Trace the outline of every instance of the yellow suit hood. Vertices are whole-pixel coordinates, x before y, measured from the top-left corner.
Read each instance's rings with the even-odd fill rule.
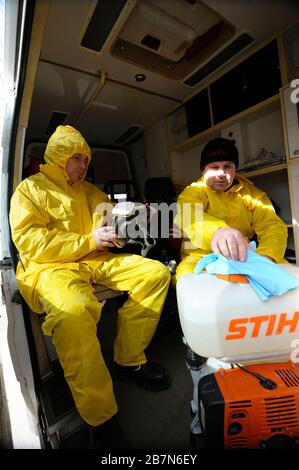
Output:
[[[85,140],[78,131],[69,126],[59,126],[49,140],[45,154],[46,164],[40,167],[40,172],[22,181],[17,187],[11,200],[10,221],[12,237],[22,262],[17,265],[17,278],[20,290],[32,310],[38,312],[42,311],[36,287],[41,271],[49,272],[64,268],[78,271],[81,262],[97,267],[102,261],[110,255],[108,251],[97,249],[92,233],[97,228],[102,226],[105,221],[105,213],[98,208],[104,206],[107,212],[111,209],[111,204],[107,196],[95,186],[83,180],[73,184],[69,184],[66,166],[68,159],[76,153],[85,154],[90,161],[90,149]]]
[[[56,172],[58,176],[63,171],[64,176],[68,181],[68,176],[66,170],[66,166],[69,159],[74,155],[79,153],[88,156],[88,164],[90,163],[91,155],[90,148],[81,133],[71,126],[67,125],[66,126],[60,125],[50,137],[45,151],[44,158],[46,162],[46,165],[40,165],[41,172],[48,174],[50,170],[51,173]],[[83,180],[85,177],[85,173],[82,178]],[[50,169],[49,166],[53,167]]]

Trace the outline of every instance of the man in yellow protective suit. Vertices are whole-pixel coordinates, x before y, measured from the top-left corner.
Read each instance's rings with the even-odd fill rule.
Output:
[[[101,306],[95,296],[92,284],[100,283],[112,289],[129,292],[128,299],[119,310],[116,337],[114,345],[114,371],[119,375],[134,381],[143,388],[156,391],[168,388],[171,382],[167,371],[160,365],[148,362],[144,352],[151,340],[157,326],[170,281],[170,275],[167,267],[156,261],[130,254],[114,254],[108,251],[118,239],[112,226],[103,226],[105,209],[111,205],[108,197],[95,186],[84,180],[91,157],[90,148],[80,133],[71,126],[59,126],[49,140],[44,155],[46,164],[40,166],[40,173],[25,179],[16,189],[11,201],[10,221],[13,240],[20,256],[20,262],[17,267],[17,279],[19,288],[27,303],[34,312],[47,314],[42,328],[46,335],[51,335],[62,367],[79,413],[104,445],[117,446],[117,442],[113,442],[113,434],[117,421],[113,416],[118,412],[111,378],[102,356],[97,334],[97,324],[100,318]]]
[[[176,278],[188,273],[192,273],[197,262],[204,256],[214,252],[233,260],[246,261],[248,244],[255,235],[258,245],[256,252],[278,263],[282,264],[287,242],[287,227],[275,213],[272,203],[264,192],[254,186],[252,182],[236,173],[239,161],[238,150],[231,140],[223,138],[216,138],[207,143],[202,152],[200,167],[202,174],[201,178],[184,189],[178,199],[178,212],[175,221],[183,233],[182,257],[176,272]]]

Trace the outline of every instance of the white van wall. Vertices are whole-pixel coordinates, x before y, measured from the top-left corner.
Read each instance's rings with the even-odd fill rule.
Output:
[[[148,177],[166,176],[170,176],[170,170],[168,160],[167,132],[164,118],[144,133],[145,141],[146,158],[148,166]]]
[[[196,180],[200,177],[200,157],[202,149],[205,144],[202,144],[197,146],[190,149],[183,153],[177,152],[173,152],[172,157],[172,177],[175,182],[186,185]]]

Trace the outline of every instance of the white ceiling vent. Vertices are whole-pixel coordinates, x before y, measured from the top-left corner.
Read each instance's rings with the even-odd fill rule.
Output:
[[[139,0],[124,24],[112,49],[112,54],[118,58],[158,73],[173,80],[180,80],[188,76],[234,36],[236,30],[235,26],[230,23],[211,9],[200,2],[184,2],[180,0]]]
[[[167,9],[167,2],[159,2],[158,6],[147,1],[140,1],[127,22],[121,33],[121,39],[136,45],[147,49],[156,50],[159,55],[175,62],[181,59],[184,55],[188,47],[190,47],[197,35],[195,27],[190,26],[182,19],[174,17]],[[145,40],[144,42],[145,32],[147,36],[154,38],[159,45],[157,49],[151,48]],[[214,21],[209,24],[218,23],[218,18],[215,17]]]

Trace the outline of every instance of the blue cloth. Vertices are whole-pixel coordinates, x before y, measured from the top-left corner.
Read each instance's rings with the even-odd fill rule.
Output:
[[[245,262],[230,260],[219,254],[213,253],[202,258],[195,266],[194,271],[198,275],[204,268],[208,273],[215,274],[244,274],[247,278],[261,300],[264,301],[275,295],[281,295],[288,291],[296,288],[299,284],[299,280],[275,263],[251,250],[247,250],[247,259]],[[251,242],[251,246],[255,249],[255,244]]]

